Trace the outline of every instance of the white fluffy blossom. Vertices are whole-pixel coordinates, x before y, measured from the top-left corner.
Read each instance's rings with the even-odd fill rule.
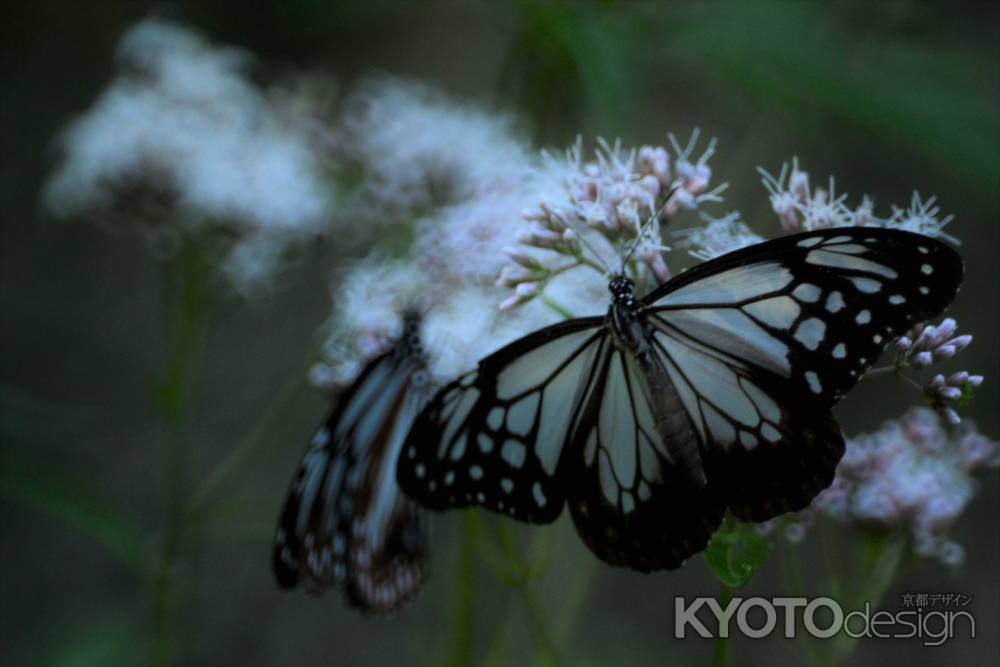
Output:
[[[521,171],[532,159],[527,145],[515,135],[513,117],[490,113],[473,105],[460,103],[427,86],[386,77],[367,79],[348,97],[337,143],[343,159],[360,167],[363,182],[359,201],[354,206],[360,215],[375,219],[382,217],[402,218],[428,212],[435,207],[468,201],[482,187],[520,181]]]
[[[501,305],[509,309],[552,293],[558,283],[570,279],[588,284],[595,272],[606,283],[606,273],[622,270],[624,260],[637,260],[631,271],[641,289],[649,289],[669,279],[670,273],[665,260],[661,226],[682,210],[696,208],[704,202],[718,201],[725,184],[709,191],[711,172],[706,163],[714,152],[714,139],[696,163],[689,161],[699,136],[697,129],[683,150],[671,134],[670,138],[677,155],[674,161],[665,147],[645,146],[625,150],[620,141],[609,143],[600,138],[592,160],[585,161],[580,139],[562,157],[545,154],[541,173],[560,186],[548,188],[547,196],[536,201],[522,213],[527,225],[518,237],[518,245],[505,249],[510,261],[499,276],[498,285],[513,290]]]
[[[740,218],[740,212],[733,212],[723,217],[716,219],[704,214],[701,216],[706,225],[679,232],[683,238],[682,245],[689,248],[689,252],[693,257],[706,261],[739,249],[762,242],[763,238],[752,231]]]
[[[233,239],[230,251],[222,260],[224,271],[237,289],[245,290],[265,282],[283,265],[288,249],[325,232],[331,209],[330,184],[324,179],[322,159],[302,127],[248,80],[249,57],[241,51],[210,45],[201,35],[166,21],[144,19],[125,34],[117,51],[118,76],[87,111],[74,121],[58,140],[62,159],[46,185],[44,203],[57,216],[85,215],[105,220],[127,204],[137,221],[163,234],[192,233],[216,229]]]

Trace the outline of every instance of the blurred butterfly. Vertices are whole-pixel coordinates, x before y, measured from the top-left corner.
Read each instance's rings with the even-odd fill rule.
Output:
[[[272,557],[272,569],[281,588],[292,588],[300,584],[317,595],[332,585],[342,590],[350,604],[366,612],[385,614],[395,611],[413,596],[424,579],[425,537],[419,507],[398,491],[394,470],[401,444],[428,394],[426,360],[419,338],[420,316],[410,313],[404,315],[404,331],[390,351],[372,360],[339,399],[329,419],[314,434],[291,486],[278,522]]]
[[[619,274],[610,281],[611,302],[607,315],[569,320],[531,333],[480,361],[477,369],[442,387],[416,419],[398,462],[398,482],[406,494],[435,511],[477,504],[527,522],[551,523],[567,503],[579,535],[596,555],[611,564],[643,571],[676,568],[689,556],[703,549],[727,509],[743,521],[760,521],[804,507],[830,483],[845,447],[843,437],[829,410],[877,359],[888,342],[917,322],[940,314],[956,295],[964,267],[958,254],[934,239],[908,232],[869,228],[836,228],[785,237],[732,252],[682,273],[638,300],[631,280]]]

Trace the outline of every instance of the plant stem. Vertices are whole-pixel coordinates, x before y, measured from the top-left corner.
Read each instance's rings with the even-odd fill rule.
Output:
[[[473,651],[475,604],[475,559],[479,529],[479,518],[472,510],[466,510],[462,516],[459,559],[455,580],[457,585],[452,616],[451,642],[448,656],[445,663],[452,667],[466,667],[473,664]]]
[[[167,267],[166,280],[169,292],[168,317],[168,355],[164,370],[156,389],[156,402],[163,419],[164,512],[165,520],[163,540],[160,554],[152,574],[156,655],[157,664],[165,667],[173,662],[171,641],[174,633],[174,576],[181,545],[184,519],[181,501],[183,491],[184,463],[184,417],[196,379],[198,363],[205,340],[208,300],[204,287],[204,273],[207,268],[193,241],[186,241],[174,262]]]
[[[715,640],[715,650],[713,663],[714,667],[728,667],[730,658],[730,642],[728,633],[724,634],[720,632]],[[727,608],[732,598],[732,588],[728,585],[722,582],[719,598],[719,604],[723,609]]]
[[[519,552],[516,541],[507,522],[503,519],[497,519],[497,528],[502,550],[510,562],[510,570],[515,573],[514,582],[505,582],[514,587],[521,599],[524,609],[527,613],[529,625],[542,664],[553,666],[560,665],[559,653],[549,628],[548,617],[534,586],[538,568],[526,562]]]

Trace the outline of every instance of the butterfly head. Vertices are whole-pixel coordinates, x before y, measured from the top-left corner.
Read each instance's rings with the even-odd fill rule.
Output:
[[[402,333],[399,339],[399,348],[402,349],[404,356],[416,359],[422,359],[424,355],[421,339],[420,332],[423,315],[417,308],[408,308],[403,310],[401,315],[402,323]]]
[[[623,274],[619,274],[613,275],[609,283],[609,290],[615,303],[627,303],[634,300],[635,282]]]

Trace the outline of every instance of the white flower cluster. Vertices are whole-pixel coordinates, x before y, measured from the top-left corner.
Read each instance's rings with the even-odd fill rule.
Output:
[[[365,79],[346,99],[344,116],[335,136],[338,153],[344,162],[357,166],[362,173],[362,187],[354,207],[367,218],[407,218],[441,206],[465,202],[477,195],[480,188],[520,181],[521,171],[532,160],[527,144],[515,135],[513,117],[490,113],[469,104],[461,104],[424,85],[385,77]]]
[[[947,318],[937,325],[918,324],[894,342],[897,353],[895,367],[897,371],[907,367],[922,369],[939,362],[952,358],[972,342],[973,337],[969,335],[954,336],[958,326],[953,318]],[[983,376],[971,374],[966,371],[959,371],[947,376],[937,373],[923,388],[925,397],[933,408],[951,424],[958,424],[962,420],[953,407],[968,397],[972,389],[980,386],[984,380]]]
[[[791,233],[843,226],[874,226],[906,230],[923,234],[932,237],[941,237],[957,243],[956,239],[946,234],[943,229],[954,217],[939,218],[940,209],[936,205],[934,196],[923,202],[919,194],[914,192],[908,210],[892,205],[892,214],[886,218],[876,217],[873,212],[873,201],[866,195],[857,207],[851,208],[846,204],[847,194],[836,195],[834,178],[830,176],[826,190],[822,188],[811,189],[809,174],[800,169],[797,158],[793,158],[790,171],[787,163],[783,164],[777,177],[758,166],[762,182],[769,194],[770,201],[785,233]]]
[[[548,190],[559,184],[511,132],[511,121],[465,105],[456,104],[413,84],[386,79],[364,85],[348,114],[349,131],[343,136],[364,135],[351,160],[369,170],[369,199],[382,207],[410,213],[430,207],[414,226],[415,238],[404,257],[393,260],[374,254],[337,279],[335,312],[325,362],[314,370],[313,381],[325,386],[347,383],[358,370],[358,359],[372,357],[397,335],[401,309],[412,306],[424,313],[422,331],[433,380],[444,383],[475,366],[479,359],[520,336],[563,318],[558,309],[541,302],[514,313],[498,310],[504,292],[494,284],[507,257],[501,249],[516,243],[523,224],[520,211],[545,197]],[[577,284],[565,292],[568,307],[582,307],[586,303],[604,304]],[[600,298],[605,298],[606,285],[600,284]],[[449,193],[439,201],[432,193]]]
[[[739,249],[762,242],[765,239],[753,232],[742,220],[739,212],[733,212],[723,217],[717,219],[701,213],[702,219],[706,222],[705,226],[692,228],[678,232],[683,238],[682,245],[692,249],[688,252],[698,260],[706,261]]]
[[[936,557],[946,564],[957,565],[964,559],[964,547],[949,538],[948,532],[976,493],[975,472],[1000,467],[1000,442],[993,441],[979,433],[973,424],[967,423],[956,429],[945,428],[936,414],[927,408],[913,408],[900,419],[886,422],[879,431],[848,440],[844,457],[839,465],[832,485],[818,496],[809,508],[790,517],[772,521],[762,526],[762,532],[768,533],[782,524],[785,538],[793,542],[800,541],[817,514],[828,516],[838,521],[866,528],[889,528],[899,526],[909,530],[914,550],[918,555]]]
[[[147,19],[127,31],[117,50],[118,75],[86,113],[75,120],[59,139],[62,160],[45,187],[44,202],[56,216],[86,215],[105,220],[125,203],[133,215],[140,204],[147,203],[143,223],[161,237],[216,229],[235,239],[221,266],[235,288],[242,291],[266,282],[281,267],[289,249],[326,231],[331,210],[331,191],[323,173],[323,159],[300,122],[301,110],[292,113],[251,83],[246,72],[251,59],[242,51],[210,45],[200,34],[158,19]],[[127,199],[138,194],[140,202]]]
[[[550,194],[522,212],[528,227],[518,236],[518,245],[505,250],[511,262],[502,270],[497,285],[515,291],[500,305],[506,309],[526,303],[543,294],[550,295],[560,276],[572,271],[574,282],[591,271],[576,272],[576,268],[592,268],[606,282],[606,272],[626,268],[619,266],[629,252],[638,263],[633,270],[633,277],[641,289],[649,289],[670,278],[670,272],[664,259],[661,225],[682,210],[695,209],[704,202],[718,202],[726,183],[708,191],[711,175],[707,162],[714,153],[715,141],[711,142],[695,164],[690,160],[700,134],[696,129],[685,149],[680,147],[673,135],[668,135],[676,153],[672,160],[667,148],[656,146],[624,149],[618,140],[611,144],[599,138],[593,161],[584,161],[581,140],[560,157],[544,154],[542,170],[549,181],[561,182],[561,187],[548,188]]]

